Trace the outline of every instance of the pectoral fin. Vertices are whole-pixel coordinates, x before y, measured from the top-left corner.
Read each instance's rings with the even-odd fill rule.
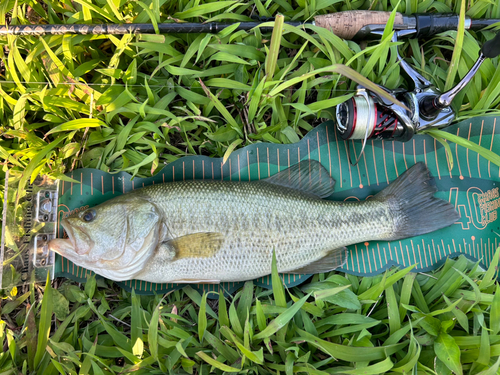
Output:
[[[173,261],[185,258],[208,258],[214,256],[220,249],[224,241],[224,235],[216,232],[202,232],[200,233],[195,233],[175,238],[162,243],[160,246],[165,248],[173,252],[172,257],[172,261]]]
[[[329,251],[323,258],[308,264],[300,268],[289,271],[286,271],[286,273],[297,274],[312,274],[328,272],[333,270],[343,265],[347,260],[347,250],[346,246]]]

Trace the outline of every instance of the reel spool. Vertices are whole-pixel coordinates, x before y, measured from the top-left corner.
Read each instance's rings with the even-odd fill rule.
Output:
[[[353,98],[337,106],[336,113],[338,135],[345,140],[352,139],[389,139],[400,138],[405,132],[405,127],[389,108],[375,102],[370,96],[360,95],[355,95]]]
[[[357,159],[353,165],[357,164],[364,151],[367,139],[409,141],[415,134],[427,129],[439,129],[450,125],[456,117],[456,113],[451,108],[452,101],[455,97],[472,79],[486,58],[492,58],[500,55],[500,32],[493,39],[488,41],[482,46],[480,56],[465,77],[453,88],[442,94],[435,86],[416,71],[397,54],[401,66],[414,83],[415,87],[413,91],[399,89],[391,90],[381,87],[387,93],[404,104],[406,109],[381,97],[376,93],[359,86],[354,97],[336,107],[337,132],[343,140],[363,140],[362,148]],[[414,31],[405,30],[394,33],[393,42],[397,41],[397,37]],[[350,149],[348,155],[351,162]]]

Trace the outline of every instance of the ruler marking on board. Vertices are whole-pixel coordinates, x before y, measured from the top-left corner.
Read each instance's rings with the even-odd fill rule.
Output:
[[[332,174],[332,170],[331,155],[330,144],[329,140],[329,136],[328,127],[325,128],[325,129],[327,141],[328,155],[329,165],[329,169],[330,177]]]
[[[238,180],[241,181],[241,173],[240,160],[240,156],[238,153],[237,157],[238,171]]]
[[[366,175],[368,183],[368,187],[369,186],[371,185],[369,175],[368,168],[367,170],[366,154],[367,153],[363,152],[363,156],[365,167]]]
[[[104,188],[103,175],[101,175],[101,179],[102,193],[104,196]]]
[[[437,152],[437,147],[436,142],[437,142],[435,138],[434,139],[434,150],[436,165],[436,169],[438,174],[438,178],[441,179],[441,175],[440,174],[438,161]]]
[[[460,161],[458,151],[458,145],[459,144],[455,143],[455,152],[457,160],[457,164],[459,171],[459,175],[460,179],[463,179],[463,176],[460,165]],[[459,128],[457,128],[457,136],[459,136]]]
[[[383,267],[382,264],[382,259],[380,251],[380,248],[378,244],[377,243],[377,248],[379,257],[378,258],[380,262],[380,266]]]
[[[357,261],[358,273],[361,273],[360,269],[360,265],[358,251],[356,244],[355,247],[356,257]]]
[[[484,120],[482,120],[481,128],[480,132],[480,136],[478,145],[481,146],[482,137],[484,124]],[[479,178],[483,178],[481,177],[480,164],[480,156],[478,152],[477,156],[477,160],[478,170]]]
[[[390,256],[391,261],[393,261],[392,254],[392,252],[391,247],[389,242],[388,241],[388,245]]]
[[[375,149],[374,145],[373,140],[371,141],[372,145],[373,159],[374,163],[374,167],[376,179],[377,185],[379,185],[379,181],[378,177],[377,166],[375,154]]]
[[[433,265],[432,254],[430,253],[431,251],[430,245],[426,245],[428,246],[428,250],[430,254],[431,266]],[[437,259],[436,257],[436,261],[437,263]]]
[[[392,142],[393,154],[394,167],[395,167],[396,176],[399,177],[399,174],[396,163],[395,146],[395,142]]]
[[[412,264],[409,250],[408,245],[405,245],[406,251],[406,252],[408,255],[409,264],[411,265]],[[415,257],[414,258],[414,264],[416,264],[417,263]]]
[[[272,176],[271,175],[270,170],[270,162],[269,151],[269,147],[267,147],[267,156],[268,172],[268,177]]]
[[[416,257],[414,246],[414,245],[412,240],[410,240],[411,245],[415,261],[416,262],[417,262]],[[420,259],[420,266],[421,264],[421,257]]]
[[[412,246],[412,250],[414,258],[414,264],[418,263],[416,259],[416,255],[414,250]],[[407,245],[404,246],[406,246],[406,250],[408,254],[410,254],[409,251],[409,249]],[[409,257],[410,259],[410,256]]]
[[[417,251],[419,255],[419,257],[421,264],[421,265],[423,269],[424,265],[422,261],[421,253],[419,244],[417,244]],[[426,257],[424,258],[426,262],[425,268],[426,267],[428,267],[428,265]],[[425,253],[424,251],[424,255],[425,257]]]
[[[362,258],[363,270],[364,268],[364,273],[366,273],[366,263],[364,255],[364,251],[362,249],[360,250]],[[357,246],[358,245],[355,245],[356,249],[356,253],[358,251]]]
[[[299,164],[301,160],[300,155],[300,147],[297,148],[298,156],[298,162]],[[300,175],[301,177],[301,171],[299,166],[299,182],[301,178]]]
[[[424,158],[425,164],[427,167],[427,158],[426,145],[426,141],[427,140],[423,139],[423,148]]]
[[[337,134],[335,130],[334,133],[336,145],[336,149],[337,147],[339,165],[340,181],[340,187],[342,188],[343,181],[342,176],[342,165],[340,155],[340,149],[337,137]]]
[[[319,136],[319,132],[316,133],[317,142],[318,158],[319,163],[321,164],[321,154],[320,145]]]
[[[385,151],[384,142],[382,139],[382,143],[383,159],[384,164],[386,179],[388,185],[389,183],[388,173],[387,170],[386,158]]]
[[[354,264],[353,253],[354,252],[350,251],[351,258],[352,268],[354,272]]]
[[[436,261],[437,263],[438,261],[438,260],[435,247],[434,240],[434,239],[431,240],[433,247],[434,254]]]
[[[398,254],[398,250],[396,246],[395,245],[395,249],[394,249],[396,257],[396,260],[398,264],[400,263]],[[404,265],[404,262],[403,263]]]
[[[247,149],[247,158],[248,174],[248,178],[249,182],[251,178],[250,174],[251,176],[250,169],[249,154],[249,152]]]
[[[406,155],[405,144],[403,141],[402,145],[403,151],[403,157],[405,165],[405,168],[407,171],[408,167],[406,159]]]
[[[259,150],[257,146],[256,151],[257,149],[256,155],[257,153],[257,162],[258,176],[258,180],[262,179],[261,178],[260,169],[260,161]]]
[[[356,165],[358,173],[359,181],[361,186],[360,187],[361,189],[362,183],[361,176],[359,167],[359,163],[356,163]],[[358,157],[357,156],[354,143],[354,140],[352,140],[353,149],[354,151],[354,155],[356,159],[355,159],[356,161]]]
[[[495,117],[493,125],[493,129],[492,131],[491,138],[490,151],[492,151],[493,144],[495,132],[496,121],[496,117]],[[488,160],[488,170],[489,176],[491,179],[491,170],[490,172],[491,161]]]
[[[493,259],[492,258],[493,252],[492,254],[492,249],[490,243],[490,239],[488,236],[488,251],[490,254],[490,264]]]
[[[417,162],[416,155],[416,150],[415,152],[416,147],[415,140],[413,137],[413,148],[414,164],[418,163]]]
[[[385,251],[385,248],[383,248],[384,252],[385,262],[387,265],[387,255]],[[379,254],[380,254],[380,248],[378,243],[377,242],[377,246]]]
[[[365,244],[366,250],[368,261],[370,273],[372,273],[372,268],[371,264],[370,255],[368,251],[368,246],[369,245]]]
[[[279,149],[275,150],[277,151],[277,162],[278,172],[277,172],[278,174],[281,170],[280,162],[279,153]]]
[[[469,156],[469,148],[466,148],[466,155],[467,165],[470,179],[472,177],[470,169]],[[471,123],[470,122],[468,136],[467,140],[468,139],[470,142]]]
[[[350,187],[352,188],[353,184],[352,186],[352,178],[351,163],[348,163],[349,172],[350,180]],[[347,154],[348,154],[347,143],[347,141],[343,141],[345,147],[346,153]]]
[[[422,240],[423,249],[424,253],[424,256],[426,264],[426,267],[428,267],[427,253],[426,254],[425,248],[425,244],[423,238]]]

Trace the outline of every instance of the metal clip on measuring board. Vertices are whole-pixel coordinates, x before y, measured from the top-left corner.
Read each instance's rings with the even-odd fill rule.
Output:
[[[39,177],[25,188],[19,191],[19,176],[9,176],[9,172],[6,173],[5,184],[4,203],[0,260],[2,264],[0,271],[0,289],[32,282],[45,282],[48,274],[53,278],[54,274],[55,254],[49,251],[47,244],[52,239],[56,237],[57,223],[57,213],[59,193],[58,188],[58,181],[52,180],[45,176]]]
[[[397,57],[402,67],[414,83],[414,90],[410,91],[403,89],[390,90],[382,86],[379,87],[405,105],[408,109],[392,103],[375,93],[359,85],[353,98],[337,106],[336,112],[337,126],[337,132],[343,140],[358,139],[363,141],[362,148],[356,160],[352,163],[350,151],[348,155],[351,164],[356,165],[361,157],[368,139],[408,141],[416,134],[428,129],[440,129],[448,126],[456,119],[456,113],[451,107],[452,102],[455,97],[472,79],[486,58],[493,58],[500,55],[500,32],[493,39],[487,42],[482,46],[480,56],[468,73],[455,87],[442,94],[435,86],[404,61],[398,53]],[[394,33],[393,42],[399,37],[414,33],[415,30],[402,30]]]

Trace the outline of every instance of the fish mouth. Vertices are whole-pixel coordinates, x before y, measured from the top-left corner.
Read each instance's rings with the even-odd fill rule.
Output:
[[[76,244],[76,239],[75,230],[66,218],[61,221],[61,224],[65,231],[68,237],[63,239],[59,238],[51,240],[48,245],[50,250],[52,250],[64,256],[73,255],[83,255],[89,252],[90,248],[85,251],[78,251]],[[82,234],[88,237],[86,234],[81,231],[78,231]]]
[[[62,238],[57,238],[49,241],[48,245],[49,249],[63,256],[69,253],[75,253],[75,244],[73,231],[71,227],[68,223],[66,219],[64,219],[60,222],[68,236],[68,238],[60,239]]]

